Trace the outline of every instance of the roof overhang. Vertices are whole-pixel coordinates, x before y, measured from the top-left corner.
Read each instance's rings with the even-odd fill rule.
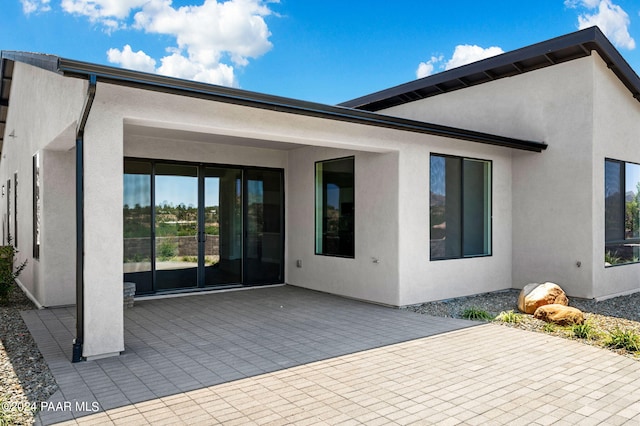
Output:
[[[9,101],[13,71],[13,62],[5,59],[0,59],[0,153],[2,150],[2,146],[4,142],[9,105]]]
[[[72,60],[50,55],[3,51],[0,55],[3,62],[19,61],[70,77],[87,79],[94,75],[99,83],[108,83],[137,88],[228,103],[286,113],[295,114],[409,132],[427,134],[529,151],[540,152],[548,147],[545,143],[501,136],[385,115],[342,106],[334,106],[258,93],[249,91],[136,71]],[[7,91],[7,106],[9,102]]]
[[[342,103],[341,106],[349,107],[369,111],[380,111],[391,107],[507,77],[513,76],[591,55],[595,50],[636,99],[640,101],[640,78],[601,31],[597,26],[579,31],[466,65],[423,78]]]

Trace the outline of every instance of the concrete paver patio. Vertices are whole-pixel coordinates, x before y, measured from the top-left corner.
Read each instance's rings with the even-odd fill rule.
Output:
[[[612,352],[555,337],[489,324],[483,325],[455,319],[435,318],[287,286],[138,302],[134,308],[125,311],[125,353],[119,357],[77,364],[69,363],[74,310],[58,309],[22,313],[61,387],[38,417],[43,425],[66,421],[70,424],[398,424],[640,424],[640,363]]]

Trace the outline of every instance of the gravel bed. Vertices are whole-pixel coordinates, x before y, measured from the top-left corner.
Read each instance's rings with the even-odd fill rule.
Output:
[[[4,409],[0,405],[0,425],[6,424],[27,425],[33,424],[34,420],[33,412],[25,408],[35,406],[47,400],[58,388],[56,382],[21,316],[19,311],[37,309],[21,290],[16,288],[9,297],[8,301],[0,306],[0,399],[3,403]]]
[[[8,302],[0,306],[0,401],[9,402],[14,406],[25,406],[46,401],[58,388],[55,380],[20,315],[20,311],[36,308],[19,289],[12,293]],[[632,295],[619,297],[598,302],[584,299],[570,299],[570,304],[584,312],[588,322],[602,332],[611,331],[617,328],[633,331],[640,335],[640,292]],[[443,317],[462,318],[462,314],[465,309],[472,308],[486,311],[493,317],[510,310],[518,313],[517,304],[519,290],[507,290],[404,307],[404,309],[424,314]],[[520,323],[507,323],[494,321],[498,324],[536,332],[542,332],[562,337],[576,339],[564,328],[550,329],[545,322],[534,319],[531,315],[523,315]],[[0,409],[0,425],[9,424],[32,424],[34,420],[33,413],[28,410],[14,410],[7,412]],[[640,356],[636,353],[630,353],[623,350],[613,350],[621,354],[640,361]],[[591,339],[578,339],[584,343],[603,347],[602,342]]]
[[[550,327],[546,322],[534,319],[532,315],[522,314],[520,323],[510,323],[494,320],[494,323],[535,332],[542,332],[560,337],[578,340],[583,343],[600,347],[604,347],[607,333],[616,330],[632,331],[640,336],[640,292],[626,296],[622,296],[601,301],[575,298],[569,298],[569,305],[579,309],[585,314],[586,322],[600,333],[600,338],[582,339],[577,339],[568,327]],[[502,312],[510,311],[519,312],[517,302],[520,290],[512,289],[501,291],[409,306],[402,308],[427,315],[444,317],[461,318],[464,311],[471,308],[485,311],[493,317],[497,316]],[[608,348],[613,351],[636,360],[640,361],[640,353]]]

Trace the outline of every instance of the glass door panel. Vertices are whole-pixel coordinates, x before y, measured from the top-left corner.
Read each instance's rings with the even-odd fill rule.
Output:
[[[198,235],[198,166],[169,164],[156,164],[155,181],[155,290],[161,290],[197,287],[199,250]]]
[[[205,171],[204,186],[204,258],[204,286],[210,286],[238,283],[242,283],[242,171],[238,169],[206,167]]]
[[[151,178],[152,166],[150,162],[140,161],[126,161],[124,165],[123,231],[124,235],[124,281],[136,282],[136,294],[153,293],[152,278],[152,242],[151,209]]]
[[[282,172],[273,170],[247,169],[246,174],[246,220],[245,227],[246,231],[245,246],[244,284],[258,284],[279,283],[283,281],[283,195]]]

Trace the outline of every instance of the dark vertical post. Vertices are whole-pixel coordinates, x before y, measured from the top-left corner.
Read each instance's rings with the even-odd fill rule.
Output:
[[[72,362],[79,362],[83,360],[82,354],[83,350],[84,332],[84,154],[83,150],[84,140],[84,130],[95,95],[97,83],[97,76],[93,74],[89,76],[89,83],[86,97],[76,131],[76,201],[76,316],[76,336],[73,342]]]
[[[83,153],[83,138],[79,136],[76,140],[76,240],[76,337],[73,343],[73,349],[72,362],[78,362],[82,361],[82,351],[84,332],[84,281],[83,277],[84,267],[84,204],[83,181],[84,168]]]

